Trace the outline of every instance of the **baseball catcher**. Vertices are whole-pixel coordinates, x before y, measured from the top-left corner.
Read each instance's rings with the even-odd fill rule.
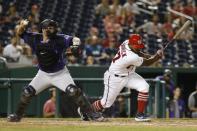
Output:
[[[54,86],[65,92],[74,99],[75,103],[80,107],[80,111],[86,114],[90,120],[100,121],[104,120],[101,114],[93,111],[89,102],[80,88],[76,86],[66,66],[65,67],[64,55],[65,49],[69,48],[77,49],[80,45],[80,40],[79,38],[63,34],[58,34],[58,24],[55,20],[47,19],[40,23],[41,33],[28,32],[26,29],[28,24],[28,20],[22,20],[19,25],[17,29],[17,33],[25,42],[29,44],[32,49],[36,54],[38,61],[38,67],[39,69],[36,75],[33,79],[28,86],[24,87],[17,109],[15,113],[8,116],[8,122],[19,122],[23,116],[25,110],[31,99],[45,89],[49,87]]]

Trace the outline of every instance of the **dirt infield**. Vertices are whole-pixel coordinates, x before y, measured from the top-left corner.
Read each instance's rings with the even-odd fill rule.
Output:
[[[77,126],[141,126],[160,127],[173,126],[182,127],[192,127],[197,129],[197,119],[154,119],[150,122],[137,122],[135,121],[131,118],[124,118],[126,119],[118,118],[111,118],[106,122],[88,122],[82,121],[78,118],[72,119],[74,118],[57,118],[59,119],[53,118],[49,119],[41,118],[25,118],[19,123],[11,123],[7,122],[5,118],[1,118],[0,121],[0,127],[13,126],[19,125],[22,126],[24,125],[25,127],[38,126],[49,126],[62,125],[66,126],[67,125],[72,126],[70,125]]]

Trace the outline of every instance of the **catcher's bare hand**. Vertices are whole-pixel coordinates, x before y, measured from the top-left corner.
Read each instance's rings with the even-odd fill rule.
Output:
[[[21,35],[26,29],[27,26],[29,22],[26,18],[25,20],[21,20],[19,24],[16,28],[16,31],[17,35]]]
[[[20,21],[20,26],[25,27],[28,25],[29,21],[26,19]]]

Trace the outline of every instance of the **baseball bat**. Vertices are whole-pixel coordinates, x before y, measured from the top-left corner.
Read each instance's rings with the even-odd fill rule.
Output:
[[[173,42],[185,29],[189,27],[189,25],[193,22],[191,20],[187,20],[184,24],[176,33],[171,40],[167,42],[163,48],[165,50],[169,44]]]

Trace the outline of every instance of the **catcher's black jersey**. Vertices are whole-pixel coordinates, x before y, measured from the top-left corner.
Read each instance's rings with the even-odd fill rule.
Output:
[[[24,39],[25,43],[29,44],[33,50],[33,51],[36,55],[38,60],[38,67],[42,70],[48,73],[53,73],[58,71],[64,68],[65,64],[64,52],[66,48],[70,46],[72,43],[72,36],[70,36],[62,34],[58,34],[52,38],[50,38],[47,42],[43,42],[42,34],[38,33],[36,33],[24,32],[21,36],[22,39]]]

